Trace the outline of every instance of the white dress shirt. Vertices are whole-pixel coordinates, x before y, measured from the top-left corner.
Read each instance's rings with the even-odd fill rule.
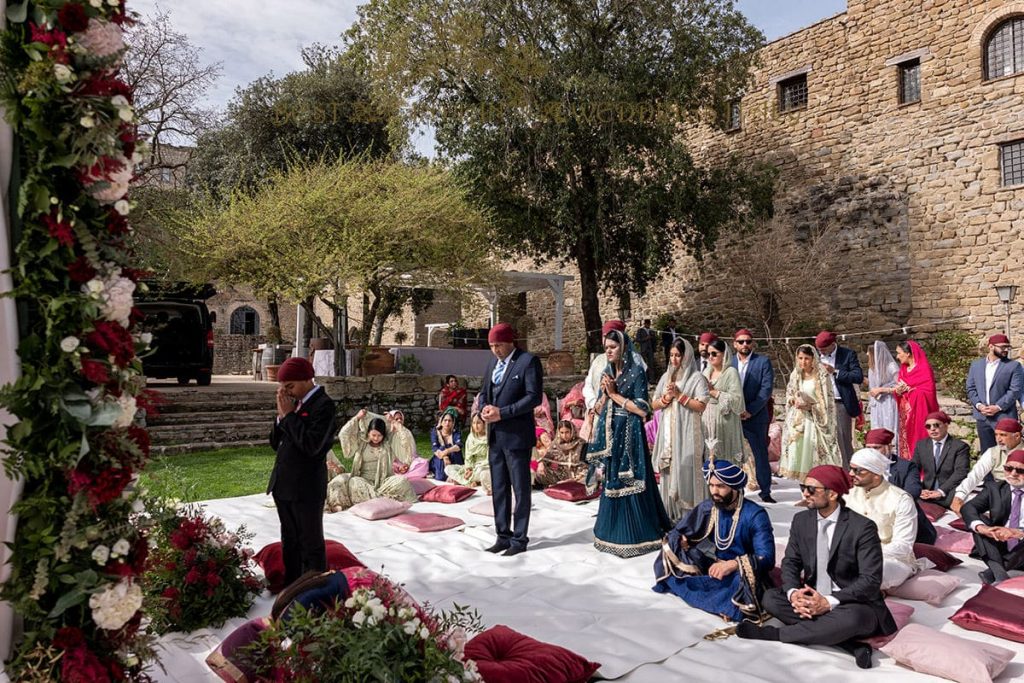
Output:
[[[838,347],[837,345],[829,356],[821,355],[820,360],[821,363],[826,364],[834,368],[836,367],[836,356]],[[829,373],[831,383],[833,390],[834,397],[837,401],[841,399],[836,383],[835,374],[833,373]]]
[[[826,530],[828,545],[831,551],[835,530],[839,519],[839,515],[842,507],[838,506],[830,515],[823,517],[819,513],[816,517],[816,523],[820,529],[821,521],[826,519],[831,521]],[[839,604],[839,600],[831,595],[823,596],[827,600],[832,608]],[[802,589],[794,588],[787,591],[787,598],[791,598],[792,592]],[[833,592],[837,591],[838,587],[833,581],[831,585]],[[817,568],[817,572],[824,571],[827,573],[827,566],[823,568]]]

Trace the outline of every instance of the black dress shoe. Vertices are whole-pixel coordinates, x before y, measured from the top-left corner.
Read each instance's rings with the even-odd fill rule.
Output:
[[[736,634],[739,638],[746,639],[773,641],[779,641],[779,628],[771,626],[759,626],[751,622],[743,621],[738,624],[736,630]]]
[[[767,495],[760,495],[760,500],[764,503],[774,504],[778,502],[769,494]]]
[[[506,550],[510,548],[510,544],[504,544],[499,542],[486,549],[486,552],[495,553],[499,553]]]
[[[502,556],[509,557],[517,555],[526,551],[526,548],[521,546],[512,546],[505,550],[502,554]]]
[[[993,571],[990,569],[986,569],[978,573],[979,577],[984,584],[989,585],[996,583],[996,578]]]

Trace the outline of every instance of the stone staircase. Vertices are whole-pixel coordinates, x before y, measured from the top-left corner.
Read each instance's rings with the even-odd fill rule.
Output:
[[[172,454],[236,446],[255,446],[268,445],[268,435],[276,412],[274,405],[276,384],[212,385],[208,387],[150,387],[157,391],[164,402],[160,407],[159,415],[146,419],[151,438],[153,454]]]

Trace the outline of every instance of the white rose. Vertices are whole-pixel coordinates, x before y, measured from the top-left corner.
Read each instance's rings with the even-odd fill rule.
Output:
[[[93,295],[98,295],[102,293],[104,289],[103,281],[97,278],[93,278],[84,285],[85,293]]]
[[[424,626],[420,630],[419,634],[420,638],[424,640],[428,639],[429,635],[429,633],[428,629]]]
[[[109,585],[104,589],[90,597],[89,604],[94,622],[102,629],[109,630],[117,630],[123,627],[136,613],[142,606],[143,596],[141,588],[128,580]]]
[[[131,547],[127,539],[121,538],[112,547],[111,551],[114,556],[119,556],[123,557],[128,555]]]
[[[119,0],[107,0],[108,4],[115,7],[119,4]]]
[[[135,117],[134,110],[130,107],[124,107],[118,109],[118,116],[121,121],[130,123],[134,121]]]
[[[408,622],[403,625],[403,630],[405,634],[411,636],[415,634],[417,630],[417,628],[412,622]]]
[[[130,204],[126,199],[122,199],[115,202],[114,207],[115,211],[119,214],[123,216],[127,216],[130,211]]]
[[[89,0],[89,4],[93,7],[96,8],[100,8],[104,5],[103,4],[102,0]]]
[[[100,565],[105,565],[109,558],[110,550],[107,546],[100,544],[94,549],[91,556],[93,561]]]
[[[67,336],[60,343],[61,350],[66,353],[70,353],[76,350],[80,344],[80,340],[74,336]]]
[[[73,80],[75,76],[73,70],[67,65],[57,63],[53,68],[56,79],[61,83],[67,83]]]
[[[361,611],[359,611],[352,615],[352,619],[353,625],[358,628],[362,627],[362,626],[366,619],[366,615]]]
[[[351,609],[356,606],[356,602],[354,597],[350,597],[345,600],[344,605],[346,608]]]
[[[90,129],[95,127],[96,123],[95,118],[91,115],[85,115],[80,118],[80,124],[83,128]]]
[[[123,392],[119,398],[118,396],[117,402],[121,410],[121,412],[115,420],[113,424],[114,428],[125,428],[131,425],[134,420],[135,415],[137,411],[137,406],[135,397]]]
[[[151,344],[153,337],[152,333],[145,332],[140,334],[140,340],[144,345],[148,346]]]
[[[129,102],[125,96],[120,94],[112,97],[111,100],[111,104],[118,108],[131,106]]]

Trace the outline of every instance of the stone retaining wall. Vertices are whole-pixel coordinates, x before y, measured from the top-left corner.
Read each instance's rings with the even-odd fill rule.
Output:
[[[214,334],[214,354],[213,375],[252,375],[252,350],[268,340],[262,335],[246,335]]]

